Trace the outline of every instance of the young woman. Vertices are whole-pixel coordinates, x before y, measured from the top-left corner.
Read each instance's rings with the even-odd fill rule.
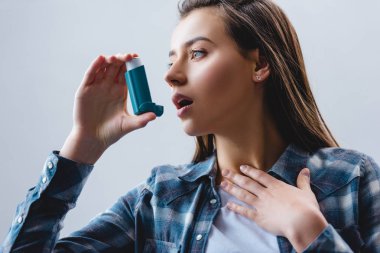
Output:
[[[99,56],[89,67],[76,94],[73,129],[60,151],[53,151],[47,160],[40,182],[28,192],[26,200],[18,206],[17,213],[1,252],[252,252],[380,252],[380,169],[372,158],[360,152],[340,148],[321,117],[310,89],[296,32],[282,10],[270,0],[184,0],[180,6],[181,19],[173,33],[169,55],[171,64],[165,78],[173,92],[173,101],[186,134],[196,136],[197,146],[192,163],[176,166],[165,165],[154,168],[149,178],[123,196],[109,209],[98,216],[82,229],[58,241],[58,236],[65,214],[74,206],[83,186],[95,163],[106,149],[126,134],[143,127],[156,118],[152,112],[137,116],[129,114],[126,107],[127,91],[124,75],[126,70],[125,63],[138,55]]]

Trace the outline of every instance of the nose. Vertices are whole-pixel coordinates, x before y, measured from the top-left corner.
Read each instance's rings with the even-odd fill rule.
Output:
[[[171,88],[172,87],[182,85],[186,83],[186,76],[183,70],[183,67],[181,67],[178,61],[176,63],[172,63],[174,64],[169,68],[164,77],[165,80]]]

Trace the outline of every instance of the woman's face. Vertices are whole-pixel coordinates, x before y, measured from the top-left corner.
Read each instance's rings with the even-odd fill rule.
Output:
[[[184,130],[188,135],[197,136],[228,131],[235,128],[244,121],[251,111],[255,93],[252,81],[252,77],[255,66],[253,61],[246,59],[239,53],[233,40],[226,34],[223,19],[217,14],[217,8],[204,8],[193,11],[178,24],[173,33],[171,43],[171,49],[169,56],[171,65],[165,76],[166,82],[172,87],[173,95],[179,93],[191,99],[194,102],[179,115],[183,123]]]

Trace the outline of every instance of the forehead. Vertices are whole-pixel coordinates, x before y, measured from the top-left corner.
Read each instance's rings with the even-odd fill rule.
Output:
[[[201,36],[209,38],[214,41],[219,41],[227,39],[226,37],[228,37],[225,31],[224,21],[220,15],[218,9],[214,7],[207,7],[194,10],[187,16],[180,21],[174,30],[171,39],[171,47],[174,49],[182,46],[185,42],[190,40],[196,37]]]

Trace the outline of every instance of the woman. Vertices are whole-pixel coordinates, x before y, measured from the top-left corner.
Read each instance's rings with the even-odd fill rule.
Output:
[[[181,19],[172,36],[169,69],[164,79],[173,90],[173,100],[186,133],[197,138],[197,147],[192,163],[176,166],[165,165],[154,168],[150,177],[143,183],[122,196],[110,209],[93,219],[87,226],[65,238],[57,240],[64,216],[74,205],[93,166],[105,150],[127,133],[143,127],[156,118],[152,112],[137,116],[129,115],[126,107],[127,91],[125,79],[125,63],[138,55],[99,56],[89,67],[76,94],[73,129],[60,151],[53,151],[46,161],[44,173],[38,185],[29,191],[26,201],[19,205],[15,219],[3,247],[3,252],[288,252],[375,252],[380,250],[380,170],[372,158],[359,152],[340,148],[321,117],[309,86],[301,51],[295,31],[281,9],[270,0],[239,1],[215,0],[184,0],[180,6]]]

